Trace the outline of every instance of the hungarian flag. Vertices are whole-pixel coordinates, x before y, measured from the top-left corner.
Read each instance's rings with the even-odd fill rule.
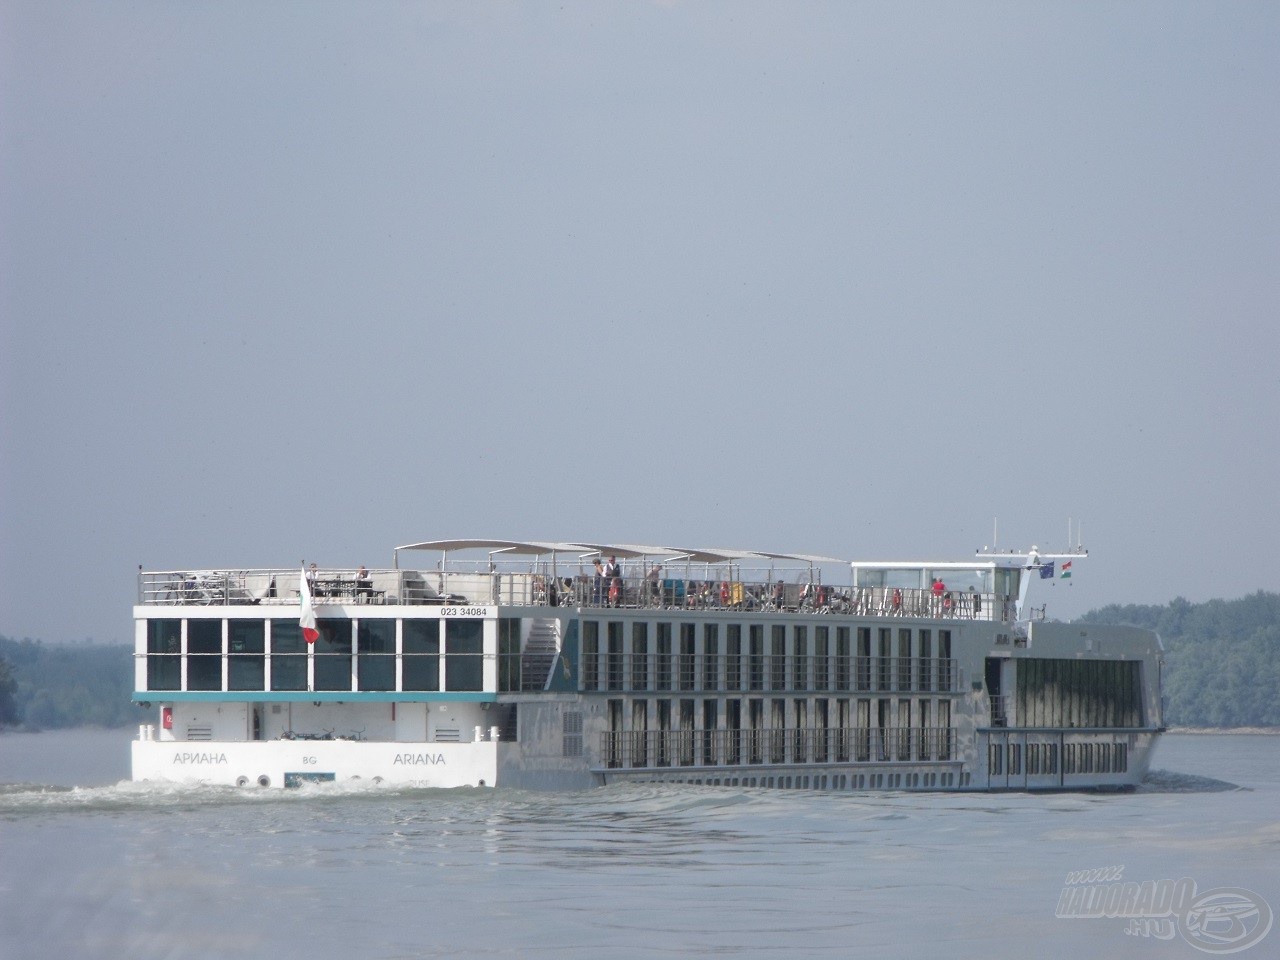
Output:
[[[300,587],[300,593],[301,611],[299,621],[300,628],[307,643],[313,643],[318,639],[317,620],[313,609],[310,588],[305,568],[301,570]]]
[[[1072,561],[1067,561],[1062,564],[1060,577],[1064,579],[1072,577]]]

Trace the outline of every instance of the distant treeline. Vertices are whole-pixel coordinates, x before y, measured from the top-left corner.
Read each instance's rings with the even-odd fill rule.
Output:
[[[0,636],[0,724],[19,725],[29,729],[49,729],[88,726],[117,727],[139,722],[140,710],[130,700],[133,687],[132,647],[86,643],[52,645],[28,639],[19,641]]]
[[[1238,727],[1243,726],[1280,726],[1280,594],[1261,591],[1234,601],[1214,600],[1195,605],[1180,597],[1165,605],[1111,605],[1082,616],[1083,622],[1128,624],[1158,630],[1167,651],[1163,688],[1167,703],[1165,722],[1172,726]]]
[[[1180,597],[1162,606],[1113,605],[1085,614],[1082,622],[1128,624],[1158,630],[1167,648],[1164,690],[1167,701],[1166,723],[1170,725],[1225,727],[1246,726],[1280,726],[1280,594],[1259,592],[1241,599],[1193,604]],[[83,726],[121,726],[140,722],[141,711],[129,701],[134,684],[131,647],[89,643],[49,645],[28,639],[17,641],[0,636],[0,725],[21,725],[34,730]]]

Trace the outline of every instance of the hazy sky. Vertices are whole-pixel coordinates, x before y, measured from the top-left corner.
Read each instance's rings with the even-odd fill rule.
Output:
[[[995,516],[1005,545],[1065,546],[1067,517],[1081,518],[1090,559],[1049,594],[1049,615],[1071,616],[1106,603],[1209,599],[1280,587],[1280,440],[1280,4],[1264,3],[61,3],[0,1],[0,634],[48,639],[128,640],[137,568],[389,564],[396,544],[453,536],[673,543],[820,553],[855,559],[965,559],[989,540]]]

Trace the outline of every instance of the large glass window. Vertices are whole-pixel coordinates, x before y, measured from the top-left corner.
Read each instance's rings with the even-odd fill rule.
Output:
[[[718,637],[718,624],[704,624],[703,639],[703,666],[702,689],[709,691],[717,691],[719,687],[720,663]]]
[[[521,620],[517,618],[502,618],[498,621],[499,683],[499,691],[519,691],[521,687]]]
[[[606,671],[608,690],[623,690],[624,661],[623,656],[623,623],[619,621],[609,621],[607,625],[607,654]]]
[[[187,689],[194,691],[216,691],[222,689],[222,620],[190,619],[187,625]]]
[[[307,690],[307,646],[296,618],[286,619],[272,619],[271,624],[271,689],[277,691]]]
[[[147,689],[152,690],[179,690],[181,682],[181,619],[153,619],[147,621]]]
[[[452,619],[445,622],[446,656],[446,689],[453,691],[483,691],[483,620],[472,620]]]
[[[779,624],[774,624],[771,633],[772,641],[770,675],[770,690],[782,690],[786,688],[786,626]]]
[[[764,681],[763,624],[750,624],[749,628],[748,673],[749,689],[755,691],[763,689]]]
[[[319,636],[314,645],[314,686],[317,691],[350,691],[352,687],[352,622],[347,619],[324,619],[317,622]]]
[[[359,621],[357,631],[358,683],[360,691],[389,691],[395,689],[395,621],[383,619]]]
[[[229,652],[228,675],[228,690],[263,690],[265,682],[265,622],[261,620],[228,620],[228,648]]]
[[[435,691],[440,689],[439,678],[439,620],[403,620],[402,627],[403,661],[402,672],[402,689],[408,691]]]
[[[599,625],[598,621],[584,620],[582,624],[582,652],[581,657],[582,679],[582,686],[584,690],[594,690],[599,689],[599,655],[600,651],[599,636]]]
[[[657,623],[656,650],[655,689],[660,690],[672,690],[672,623]]]
[[[691,623],[681,623],[680,629],[679,680],[679,688],[683,691],[692,691],[695,687],[695,647],[696,625]]]
[[[643,621],[633,622],[631,656],[631,689],[639,691],[649,690],[648,623]]]

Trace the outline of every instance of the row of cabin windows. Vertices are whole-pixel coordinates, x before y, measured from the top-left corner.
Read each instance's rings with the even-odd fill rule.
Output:
[[[1065,744],[1061,746],[1061,772],[1059,768],[1059,743],[1014,743],[996,742],[989,745],[988,763],[991,776],[1045,775],[1090,773],[1126,773],[1128,769],[1128,745],[1121,742],[1093,742]]]
[[[952,759],[956,746],[949,698],[854,699],[800,698],[731,698],[609,700],[604,752],[609,766],[622,767],[756,763],[796,763],[864,761],[943,761]]]
[[[318,619],[319,638],[312,644],[305,643],[297,619],[249,620],[186,620],[186,655],[182,654],[183,619],[153,619],[147,621],[147,689],[202,691],[397,691],[479,691],[483,689],[483,622],[479,620],[378,620]],[[401,645],[397,651],[397,623],[401,623]],[[444,627],[444,653],[441,649],[441,623]],[[181,683],[185,666],[186,684]]]
[[[639,621],[626,622],[585,620],[582,625],[582,684],[584,690],[689,691],[743,690],[952,692],[956,678],[951,630],[880,627],[840,627],[776,624],[751,624],[701,624]]]

